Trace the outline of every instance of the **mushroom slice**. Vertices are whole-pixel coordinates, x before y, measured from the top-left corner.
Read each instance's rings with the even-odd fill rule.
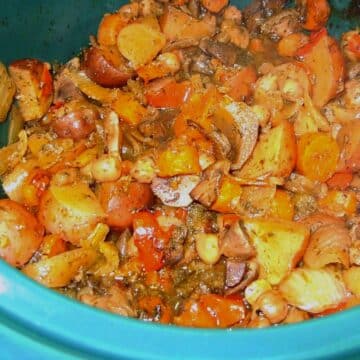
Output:
[[[232,147],[231,170],[239,170],[249,158],[253,151],[257,141],[259,124],[258,118],[256,115],[248,105],[242,102],[233,102],[230,97],[225,97],[223,102],[220,105],[214,115],[214,124],[228,139]]]
[[[225,161],[219,161],[212,165],[205,171],[202,179],[191,192],[192,198],[196,200],[206,207],[210,207],[214,203],[217,198],[221,179],[223,175],[229,173],[230,165],[228,161],[224,160]]]
[[[255,249],[253,247],[250,243],[248,237],[246,233],[242,228],[239,222],[235,222],[229,229],[222,238],[220,247],[221,249],[221,253],[228,257],[235,257],[239,260],[243,261],[248,259],[256,255]]]
[[[198,185],[200,181],[200,177],[195,175],[184,175],[182,176],[177,176],[169,178],[154,178],[152,182],[151,188],[154,194],[161,200],[164,205],[175,207],[185,207],[191,204],[193,200],[190,195],[191,191]]]

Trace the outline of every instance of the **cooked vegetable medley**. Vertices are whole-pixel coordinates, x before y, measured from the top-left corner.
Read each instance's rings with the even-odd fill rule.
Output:
[[[242,11],[224,0],[137,0],[102,18],[97,35],[90,38],[90,46],[63,66],[53,66],[35,59],[16,60],[6,67],[0,63],[0,122],[9,117],[9,145],[0,150],[0,174],[3,188],[8,198],[0,200],[0,256],[28,276],[46,286],[90,305],[125,316],[161,323],[197,327],[243,327],[258,328],[298,322],[332,313],[360,304],[360,34],[358,29],[345,33],[339,41],[330,36],[325,28],[331,10],[326,0],[298,0],[293,8],[285,8],[285,0],[254,1]]]

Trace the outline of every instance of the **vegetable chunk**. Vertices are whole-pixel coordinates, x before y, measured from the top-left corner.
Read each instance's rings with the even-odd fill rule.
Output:
[[[123,28],[120,32],[117,39],[117,45],[121,54],[131,62],[132,66],[136,69],[148,63],[155,58],[158,53],[164,46],[166,42],[165,36],[159,31],[148,25],[149,24],[134,23]]]
[[[306,248],[309,236],[309,232],[305,226],[295,222],[276,220],[252,219],[244,221],[244,226],[256,250],[258,259],[260,266],[260,278],[266,279],[270,284],[275,285],[279,284],[284,278],[296,265],[303,255]]]

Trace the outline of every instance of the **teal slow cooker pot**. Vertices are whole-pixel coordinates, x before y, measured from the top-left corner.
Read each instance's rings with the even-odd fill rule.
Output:
[[[158,325],[121,317],[92,308],[69,299],[41,286],[24,276],[17,270],[0,260],[0,359],[77,359],[81,358],[118,359],[250,359],[303,360],[360,359],[360,308],[356,308],[323,318],[302,323],[259,330],[244,329],[224,330],[202,330]],[[2,0],[0,4],[0,60],[6,62],[16,59],[33,57],[48,61],[64,61],[80,51],[81,47],[88,45],[88,36],[95,32],[103,13],[117,9],[124,2],[113,0],[65,0],[61,1],[39,0]],[[333,11],[329,29],[336,37],[342,32],[360,25],[360,19],[349,16],[349,6],[354,10],[360,7],[359,1],[332,0]],[[6,143],[7,131],[5,123],[0,129],[0,138],[2,146]],[[243,6],[250,1],[234,1],[235,5]]]

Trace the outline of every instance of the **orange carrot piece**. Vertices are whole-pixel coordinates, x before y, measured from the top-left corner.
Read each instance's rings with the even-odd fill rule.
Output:
[[[293,220],[294,214],[294,204],[291,197],[289,193],[283,190],[281,190],[277,189],[274,197],[271,203],[270,210],[268,216],[278,218],[286,220]]]
[[[162,79],[161,82],[162,82],[160,86],[156,86],[153,84],[146,89],[145,94],[147,100],[150,105],[157,108],[179,108],[189,97],[191,93],[192,89],[190,82],[185,81],[178,83],[173,79]]]
[[[327,184],[331,189],[344,190],[348,187],[349,187],[351,183],[353,178],[353,174],[349,172],[345,172],[347,173],[335,173],[327,182]]]
[[[258,38],[254,38],[250,40],[249,47],[249,51],[253,53],[261,53],[265,51],[265,49],[264,45],[263,40],[262,40]]]
[[[116,45],[117,41],[117,37],[121,29],[126,26],[127,22],[126,18],[122,15],[118,13],[113,14],[106,14],[101,21],[98,28],[97,39],[99,44],[103,46],[107,46]]]
[[[221,11],[225,6],[227,6],[229,1],[227,0],[201,0],[202,5],[209,11],[213,13],[217,13]]]
[[[335,172],[339,157],[339,148],[337,143],[329,134],[321,133],[307,133],[300,137],[297,144],[298,152],[297,163],[296,167],[298,172],[312,180],[325,181],[329,179]]]

